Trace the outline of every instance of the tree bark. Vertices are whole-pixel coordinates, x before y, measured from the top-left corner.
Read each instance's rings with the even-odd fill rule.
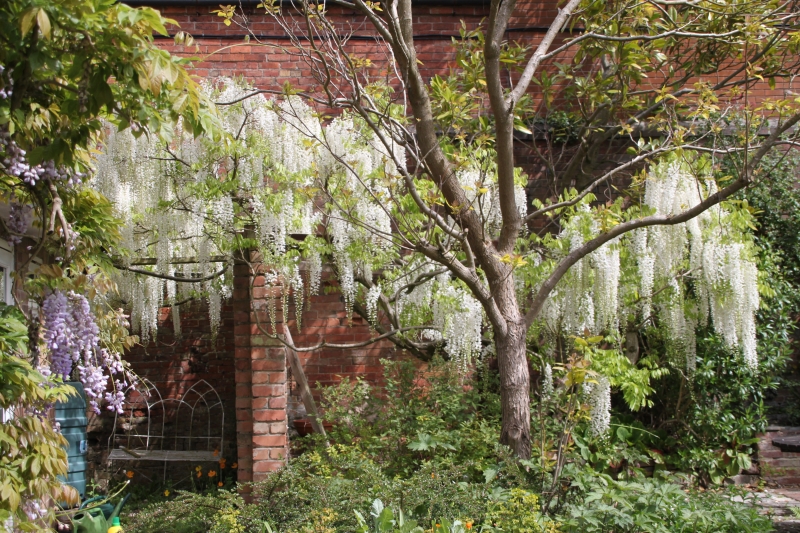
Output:
[[[530,416],[530,379],[526,351],[526,327],[521,317],[517,321],[509,324],[505,335],[495,335],[495,344],[497,353],[501,385],[502,425],[500,442],[510,447],[518,458],[528,459],[531,455]]]
[[[516,296],[514,273],[510,265],[502,265],[508,269],[498,277],[487,275],[493,296],[505,320],[504,332],[499,328],[493,328],[500,377],[502,420],[500,442],[510,447],[515,456],[524,459],[531,457],[530,411],[530,380],[527,356],[527,326],[523,316],[520,312]]]

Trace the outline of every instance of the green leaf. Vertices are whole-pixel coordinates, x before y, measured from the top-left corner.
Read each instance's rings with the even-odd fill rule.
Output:
[[[23,38],[31,31],[37,18],[38,13],[40,10],[40,8],[31,8],[26,10],[21,17],[20,24],[20,28]]]
[[[408,448],[415,451],[426,451],[435,447],[435,442],[433,436],[425,433],[418,433],[418,437],[416,441],[412,441],[412,442],[408,444]]]
[[[50,39],[51,35],[51,25],[49,17],[44,9],[39,9],[36,18],[38,26],[43,35],[46,39]]]

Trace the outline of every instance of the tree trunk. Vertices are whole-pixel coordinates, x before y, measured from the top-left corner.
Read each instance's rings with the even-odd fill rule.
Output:
[[[495,345],[497,353],[501,385],[502,427],[500,441],[511,448],[517,457],[525,459],[530,458],[531,452],[530,419],[530,379],[526,351],[526,328],[522,319],[513,322],[509,322],[506,335],[499,335],[495,331]]]

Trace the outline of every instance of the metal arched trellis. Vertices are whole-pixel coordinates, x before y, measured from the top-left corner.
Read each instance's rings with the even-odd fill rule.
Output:
[[[197,381],[178,398],[164,398],[156,386],[149,380],[143,379],[135,389],[130,388],[125,391],[127,399],[123,415],[116,415],[112,434],[109,439],[110,451],[108,461],[164,461],[164,477],[168,462],[182,461],[187,462],[204,462],[215,461],[224,456],[224,411],[222,401],[217,391],[205,380]]]

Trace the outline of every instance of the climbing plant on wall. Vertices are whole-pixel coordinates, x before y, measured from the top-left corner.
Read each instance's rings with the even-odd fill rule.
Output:
[[[439,262],[420,249],[420,241],[446,245],[455,219],[442,210],[432,182],[418,178],[411,193],[403,176],[409,163],[403,146],[393,140],[392,128],[373,130],[363,118],[346,111],[334,119],[316,113],[296,94],[270,99],[243,83],[224,78],[206,86],[207,95],[218,103],[227,136],[224,143],[185,134],[178,126],[170,142],[108,129],[91,184],[114,202],[117,215],[126,222],[122,244],[131,253],[123,261],[119,285],[133,309],[132,320],[145,338],[155,333],[159,307],[171,304],[174,326],[180,328],[180,303],[193,296],[207,298],[213,327],[218,327],[220,302],[231,293],[231,264],[245,247],[257,247],[267,269],[267,283],[281,288],[282,303],[273,303],[270,320],[260,325],[266,334],[280,334],[274,322],[278,304],[287,312],[289,297],[296,302],[298,328],[307,296],[319,290],[322,263],[333,264],[348,313],[359,308],[379,333],[388,333],[423,356],[436,349],[466,368],[479,357],[493,351],[491,322],[470,281],[456,275],[447,267],[474,259],[445,254]],[[759,277],[751,234],[752,216],[745,203],[715,203],[719,191],[712,158],[677,148],[632,177],[631,195],[599,206],[592,192],[566,191],[556,211],[561,229],[555,233],[522,233],[518,250],[501,259],[513,269],[516,297],[522,301],[537,293],[559,265],[596,236],[647,217],[666,220],[697,207],[697,215],[675,224],[632,226],[574,262],[545,301],[529,332],[546,364],[567,338],[600,335],[612,349],[594,351],[585,395],[608,394],[609,386],[625,387],[628,404],[636,409],[648,404],[649,378],[659,372],[634,371],[635,364],[622,355],[627,331],[657,319],[668,328],[675,348],[684,351],[686,373],[694,372],[695,328],[711,324],[731,348],[740,349],[747,367],[756,369],[755,314],[759,306]],[[479,214],[486,240],[497,239],[501,231],[498,181],[491,148],[462,153],[455,174],[469,202],[462,208]],[[514,196],[520,217],[528,213],[523,174],[517,169]],[[607,429],[609,402],[600,403],[595,431],[600,435]],[[418,205],[413,197],[430,195],[431,204]],[[405,113],[398,107],[394,112],[400,121]]]

